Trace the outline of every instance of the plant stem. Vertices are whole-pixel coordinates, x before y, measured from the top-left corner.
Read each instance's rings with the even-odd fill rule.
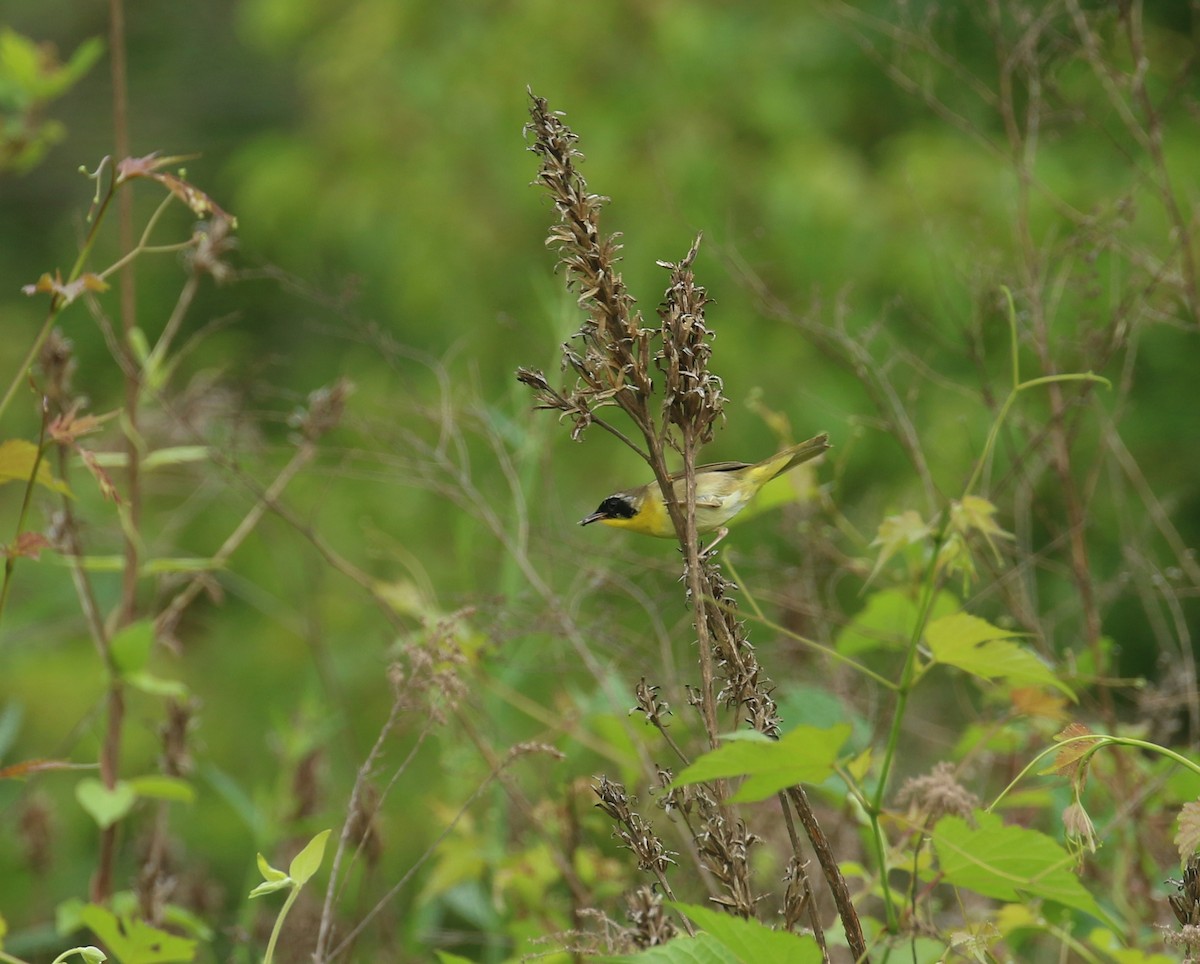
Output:
[[[275,948],[282,929],[283,923],[299,893],[299,887],[293,885],[289,890],[287,897],[276,919],[263,960],[263,964],[272,964]]]

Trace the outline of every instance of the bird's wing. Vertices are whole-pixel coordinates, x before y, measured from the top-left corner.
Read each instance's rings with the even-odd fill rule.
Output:
[[[736,461],[725,461],[696,466],[696,474],[708,472],[730,472],[749,467],[751,463],[740,462]],[[681,471],[672,474],[670,477],[671,481],[677,481],[684,478],[685,473]]]

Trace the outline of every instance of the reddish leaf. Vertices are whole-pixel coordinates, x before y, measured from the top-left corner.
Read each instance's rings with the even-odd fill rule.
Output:
[[[24,557],[38,559],[41,551],[52,548],[51,542],[40,532],[26,531],[19,534],[14,544],[4,548],[4,555],[10,558]]]
[[[216,217],[232,222],[232,218],[217,205],[208,194],[186,181],[169,173],[161,173],[155,177],[174,195],[184,203],[199,217]]]
[[[61,444],[72,445],[80,437],[98,430],[104,423],[114,417],[115,412],[102,415],[77,415],[78,405],[68,411],[57,416],[48,427],[48,432],[53,440]]]
[[[1055,757],[1054,771],[1060,775],[1070,777],[1074,780],[1081,780],[1087,763],[1081,763],[1100,738],[1084,739],[1076,739],[1092,732],[1083,724],[1074,722],[1069,724],[1053,738],[1058,742],[1074,740],[1059,750]]]
[[[141,177],[149,177],[153,176],[164,167],[189,159],[187,156],[162,156],[160,152],[156,151],[140,157],[129,157],[122,160],[116,165],[117,177],[118,182]]]
[[[0,779],[23,779],[35,773],[49,771],[83,769],[88,767],[62,760],[42,759],[32,759],[0,768]]]
[[[103,496],[107,499],[117,504],[121,504],[122,500],[111,478],[97,461],[93,453],[85,449],[79,448],[78,452],[85,466],[96,480]]]

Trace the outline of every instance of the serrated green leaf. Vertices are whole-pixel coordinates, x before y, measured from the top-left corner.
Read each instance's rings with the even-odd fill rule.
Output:
[[[889,589],[873,593],[868,597],[865,608],[853,617],[836,638],[835,647],[839,653],[851,656],[878,649],[902,649],[908,645],[915,633],[919,612],[918,601],[901,590]],[[956,611],[960,604],[951,594],[942,591],[935,598],[930,611],[930,619]]]
[[[315,835],[293,859],[289,868],[289,875],[300,885],[306,883],[316,872],[319,868],[323,859],[326,842],[332,830],[327,829]]]
[[[741,736],[700,757],[675,778],[673,785],[681,786],[715,779],[742,776],[748,777],[732,798],[735,802],[751,802],[768,798],[780,790],[801,783],[821,783],[833,773],[833,765],[852,730],[848,724],[840,724],[829,729],[801,726],[794,729],[776,741],[755,739]]]
[[[779,741],[768,736],[760,731],[751,729],[743,729],[720,734],[718,738],[725,743],[741,742],[765,745],[777,745]]]
[[[166,800],[174,802],[193,803],[195,799],[195,791],[191,784],[184,780],[163,775],[150,775],[132,779],[128,781],[140,797]]]
[[[589,958],[603,964],[623,964],[630,961],[639,964],[743,964],[732,951],[727,948],[713,935],[702,932],[694,937],[680,936],[663,945],[648,948],[635,954]]]
[[[1031,650],[1009,640],[1021,634],[995,627],[984,620],[966,613],[958,612],[931,621],[926,628],[925,638],[936,662],[953,666],[978,677],[988,680],[1005,679],[1010,686],[1048,686],[1058,689],[1074,701],[1076,695]]]
[[[113,662],[122,677],[142,671],[147,663],[154,641],[154,620],[145,619],[131,623],[119,630],[111,639],[109,644]]]
[[[82,808],[92,817],[101,829],[106,829],[121,819],[131,810],[137,799],[136,790],[126,781],[118,781],[111,789],[107,787],[98,779],[89,777],[82,780],[76,785],[75,795]]]
[[[820,964],[823,956],[814,938],[772,929],[757,920],[748,920],[706,907],[669,901],[669,905],[687,916],[705,932],[713,936],[743,964]]]
[[[92,903],[81,910],[81,919],[113,953],[124,964],[171,964],[195,960],[196,942],[153,927],[134,917],[122,914],[118,917],[106,908]]]
[[[1076,859],[1051,838],[1037,831],[1004,824],[999,816],[983,811],[976,811],[977,828],[973,828],[961,817],[945,816],[937,823],[932,836],[940,867],[947,882],[999,900],[1023,902],[1036,897],[1085,912],[1107,924],[1109,920],[1073,871]]]

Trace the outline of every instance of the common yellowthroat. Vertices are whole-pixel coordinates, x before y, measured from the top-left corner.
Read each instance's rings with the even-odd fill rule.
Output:
[[[703,534],[718,530],[744,508],[767,482],[788,470],[823,453],[830,447],[827,433],[823,433],[758,463],[722,462],[698,466],[695,473],[696,487],[695,514],[697,532]],[[602,501],[597,510],[580,521],[581,526],[595,522],[655,537],[674,538],[676,534],[658,482],[615,493]],[[686,501],[686,482],[680,473],[672,476],[674,499],[681,504]]]

